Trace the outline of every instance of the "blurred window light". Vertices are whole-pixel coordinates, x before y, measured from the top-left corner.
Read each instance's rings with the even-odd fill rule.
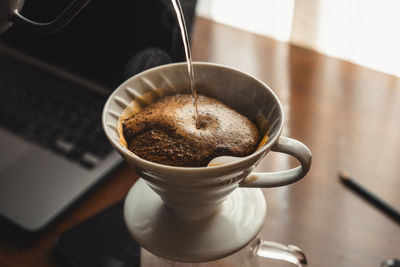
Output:
[[[248,31],[255,33],[272,37],[280,41],[288,41],[290,37],[294,6],[294,0],[199,0],[197,7],[197,14],[221,23],[229,25]]]
[[[400,77],[400,33],[398,35],[400,0],[296,0],[198,0],[197,14],[215,21],[236,27],[244,30],[263,35],[282,41],[289,42],[316,50],[322,53]]]

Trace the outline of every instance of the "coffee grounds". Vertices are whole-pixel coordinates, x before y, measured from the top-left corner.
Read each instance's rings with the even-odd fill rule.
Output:
[[[164,97],[156,102],[147,106],[136,114],[122,121],[123,133],[129,149],[135,154],[143,159],[162,164],[175,166],[194,167],[206,166],[215,157],[224,155],[237,156],[246,156],[252,153],[257,147],[259,140],[259,133],[257,127],[247,118],[215,99],[200,95],[198,96],[199,128],[195,127],[194,110],[191,95],[185,94]]]

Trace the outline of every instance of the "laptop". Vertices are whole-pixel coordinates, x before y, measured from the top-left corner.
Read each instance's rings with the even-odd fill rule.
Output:
[[[16,28],[12,28],[0,36],[0,217],[17,225],[26,231],[35,231],[43,229],[72,204],[122,162],[122,158],[115,152],[105,137],[101,124],[101,115],[104,103],[113,90],[128,77],[142,70],[143,64],[132,62],[132,58],[148,47],[156,47],[164,51],[173,62],[183,59],[183,50],[179,46],[179,36],[168,1],[135,1],[125,0],[114,6],[105,1],[91,1],[79,15],[61,31],[50,35],[39,35]],[[41,21],[48,21],[60,11],[59,1],[27,1],[22,12],[26,16]],[[195,0],[185,8],[189,16],[189,27],[194,15]],[[42,8],[45,3],[46,9]]]

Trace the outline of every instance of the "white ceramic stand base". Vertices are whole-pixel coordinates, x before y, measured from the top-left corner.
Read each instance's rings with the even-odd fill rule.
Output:
[[[143,179],[139,179],[129,192],[125,201],[124,216],[128,230],[137,242],[143,247],[154,254],[167,259],[184,262],[198,262],[209,261],[225,257],[241,249],[256,237],[263,224],[266,214],[266,203],[262,190],[253,188],[238,188],[226,198],[214,214],[207,218],[195,221],[186,221],[176,216],[165,205],[159,196],[148,187]]]

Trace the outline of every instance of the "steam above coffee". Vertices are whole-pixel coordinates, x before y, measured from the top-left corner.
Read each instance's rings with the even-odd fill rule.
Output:
[[[257,127],[248,119],[217,100],[204,96],[197,96],[194,80],[194,74],[191,56],[189,41],[182,9],[179,0],[171,0],[176,14],[184,45],[191,91],[191,95],[177,95],[165,97],[139,111],[135,111],[133,116],[121,116],[119,123],[119,128],[122,144],[127,146],[133,153],[142,158],[157,163],[174,166],[193,167],[206,166],[214,158],[220,156],[247,156],[257,149],[259,134]]]
[[[174,166],[193,167],[207,166],[210,160],[218,156],[226,155],[237,156],[247,156],[256,150],[260,137],[257,127],[247,118],[215,99],[200,95],[198,97],[198,128],[196,126],[191,95],[185,94],[165,97],[147,106],[134,115],[124,118],[121,122],[122,130],[127,146],[133,153],[142,158],[157,163]]]
[[[171,0],[176,14],[185,50],[191,94],[179,95],[165,97],[137,112],[133,116],[120,118],[119,125],[120,135],[122,127],[123,142],[133,153],[142,158],[154,162],[167,165],[189,167],[197,167],[206,166],[213,158],[224,155],[231,156],[247,156],[257,149],[259,134],[257,127],[248,119],[217,100],[204,96],[197,96],[194,80],[194,73],[191,56],[189,41],[182,9],[179,0]]]

